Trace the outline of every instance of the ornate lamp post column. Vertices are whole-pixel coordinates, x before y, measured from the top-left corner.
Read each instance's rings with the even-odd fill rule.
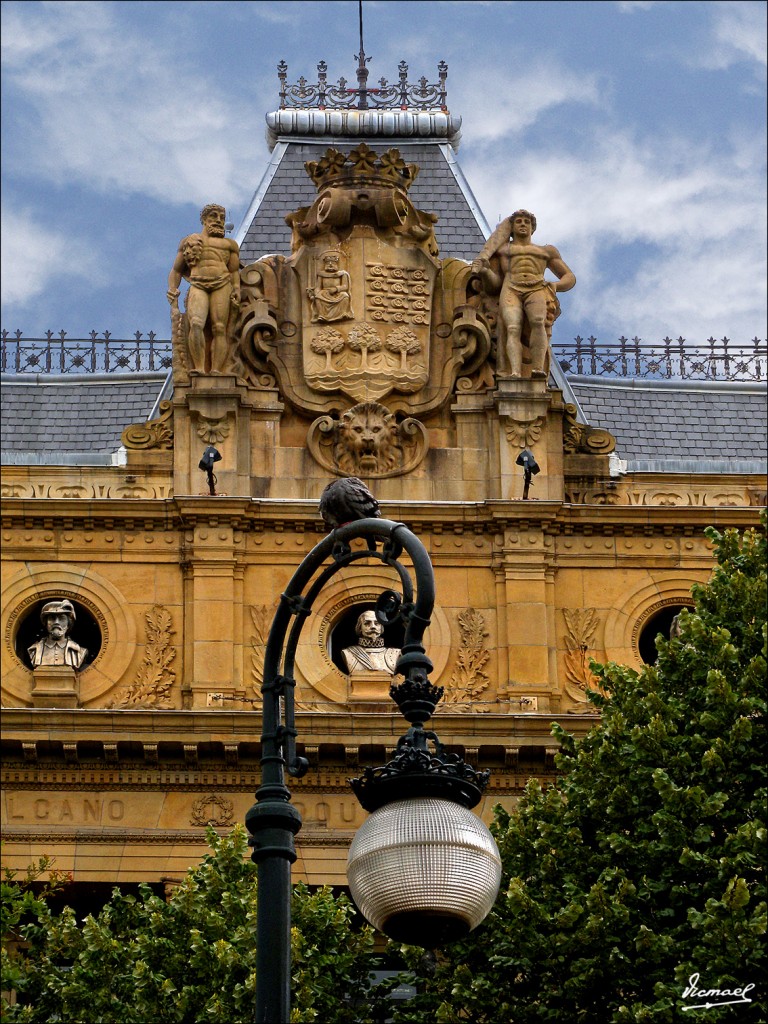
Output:
[[[455,755],[446,754],[435,733],[423,730],[443,692],[428,681],[432,665],[421,642],[434,606],[434,577],[427,550],[405,525],[378,518],[366,518],[340,526],[314,547],[298,568],[281,598],[266,645],[263,688],[262,782],[246,821],[258,873],[256,1021],[260,1024],[282,1024],[290,1018],[290,870],[296,858],[293,838],[301,827],[300,815],[291,804],[284,773],[299,777],[307,771],[307,760],[297,756],[294,705],[294,660],[301,629],[321,588],[340,570],[359,560],[375,558],[394,569],[400,579],[402,596],[389,589],[378,599],[377,616],[385,625],[399,618],[405,623],[405,636],[396,670],[405,680],[390,691],[410,725],[393,761],[381,768],[369,769],[351,784],[363,806],[373,812],[353,841],[348,864],[350,887],[360,909],[376,928],[413,943],[433,947],[467,932],[485,918],[497,894],[501,861],[490,833],[469,809],[479,801],[489,773],[478,774]],[[404,549],[411,559],[417,588],[399,558]],[[351,541],[364,538],[368,547],[353,551]]]

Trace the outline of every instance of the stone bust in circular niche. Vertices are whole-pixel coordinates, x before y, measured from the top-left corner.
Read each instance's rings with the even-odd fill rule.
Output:
[[[358,643],[342,650],[342,655],[349,673],[365,671],[382,671],[394,674],[397,661],[400,655],[400,649],[386,647],[383,636],[383,627],[372,610],[362,612],[357,620],[355,627]]]
[[[81,668],[88,654],[87,650],[68,637],[76,620],[75,606],[67,599],[48,601],[41,610],[40,619],[46,630],[46,635],[28,648],[28,653],[33,669],[43,666],[66,666],[77,670]]]

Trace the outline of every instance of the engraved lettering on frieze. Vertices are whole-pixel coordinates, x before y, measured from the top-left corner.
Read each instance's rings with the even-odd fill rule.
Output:
[[[426,274],[422,269],[402,266],[389,266],[382,264],[366,264],[366,290],[367,306],[370,318],[375,321],[402,324],[417,324],[424,325],[428,323],[430,290]]]
[[[8,821],[45,821],[55,824],[67,823],[103,825],[115,824],[125,818],[125,805],[123,800],[115,798],[104,798],[96,795],[79,797],[73,796],[60,797],[56,796],[36,797],[33,801],[26,796],[8,795],[7,799]]]
[[[457,618],[460,635],[460,641],[455,667],[445,694],[444,703],[457,705],[455,711],[487,711],[486,707],[473,706],[490,684],[490,678],[484,669],[490,659],[490,653],[486,645],[486,639],[489,635],[482,612],[468,608],[458,613]]]
[[[171,645],[172,623],[170,612],[161,606],[155,606],[145,613],[146,631],[146,643],[144,657],[133,684],[123,690],[107,707],[116,709],[139,708],[173,709],[174,705],[170,697],[170,690],[175,680],[175,671],[171,666],[176,654],[175,648]]]
[[[234,807],[233,802],[213,793],[211,793],[200,797],[194,801],[190,818],[190,825],[203,826],[211,825],[215,827],[225,827],[233,824]]]
[[[575,702],[585,706],[582,710],[592,710],[593,706],[589,705],[586,693],[588,689],[604,693],[597,678],[589,667],[595,647],[595,636],[599,622],[596,610],[592,608],[583,609],[562,609],[566,627],[565,641],[566,651],[565,659],[566,691]]]
[[[254,688],[259,695],[263,681],[264,659],[270,619],[269,610],[265,604],[261,606],[250,606],[249,610],[253,631],[250,638],[251,650],[251,675]]]

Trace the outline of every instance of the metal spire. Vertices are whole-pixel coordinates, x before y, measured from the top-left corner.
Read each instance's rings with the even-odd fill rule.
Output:
[[[368,71],[366,65],[371,58],[364,54],[363,33],[363,7],[362,0],[358,0],[359,14],[359,24],[360,50],[357,56],[358,64],[356,73],[358,84],[358,109],[368,109],[367,85]]]

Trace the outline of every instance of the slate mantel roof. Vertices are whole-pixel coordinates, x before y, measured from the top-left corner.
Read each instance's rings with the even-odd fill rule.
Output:
[[[131,423],[146,421],[152,414],[167,379],[166,373],[134,373],[130,374],[60,375],[36,374],[3,375],[0,420],[2,424],[2,464],[34,464],[57,465],[109,464],[121,445],[121,432]]]
[[[765,473],[768,426],[765,383],[730,381],[639,380],[618,378],[569,376],[569,383],[589,424],[609,430],[617,439],[617,456],[626,461],[629,472],[744,473]]]

